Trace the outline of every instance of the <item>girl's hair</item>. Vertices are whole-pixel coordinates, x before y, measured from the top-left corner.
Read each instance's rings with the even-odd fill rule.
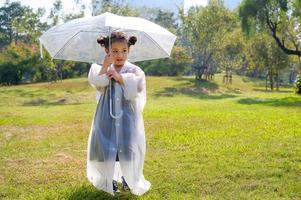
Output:
[[[115,42],[125,42],[128,44],[128,48],[129,47],[137,42],[137,37],[133,36],[132,36],[128,38],[126,34],[122,32],[113,32],[111,35],[111,44]],[[98,38],[97,39],[97,44],[98,42],[101,46],[107,48],[105,49],[109,49],[109,36],[105,37],[101,36]]]

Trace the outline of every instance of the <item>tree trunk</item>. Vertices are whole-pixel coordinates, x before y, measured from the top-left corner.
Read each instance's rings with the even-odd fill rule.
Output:
[[[274,78],[272,73],[270,70],[269,80],[270,78],[270,87],[273,92],[274,86],[274,82],[273,78]]]
[[[276,78],[275,76],[276,80],[276,90],[279,91],[279,72],[277,69]]]
[[[202,77],[204,73],[204,67],[203,66],[201,67],[196,68],[196,80],[202,80]]]
[[[196,74],[195,79],[198,80],[200,79],[200,68],[198,66],[196,69]]]
[[[296,55],[300,57],[301,57],[301,51],[297,48],[294,50],[289,48],[285,46],[284,40],[278,37],[277,32],[278,24],[273,22],[269,15],[267,16],[266,22],[270,30],[271,30],[272,36],[276,42],[279,47],[288,55]]]
[[[266,78],[266,92],[268,89],[268,79],[269,75],[267,73]]]
[[[60,63],[58,64],[57,65],[57,76],[56,74],[57,79],[60,79],[61,83],[63,78],[62,75],[62,64]]]

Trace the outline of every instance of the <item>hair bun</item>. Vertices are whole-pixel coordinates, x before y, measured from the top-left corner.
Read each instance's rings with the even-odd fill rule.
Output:
[[[111,33],[111,39],[110,36],[103,37],[105,36],[99,36],[97,39],[97,43],[101,44],[99,45],[107,49],[109,49],[110,44],[114,43],[115,42],[125,42],[128,46],[129,48],[131,45],[135,45],[136,41],[137,43],[137,38],[136,36],[132,36],[128,38],[126,34],[123,32],[115,32]]]
[[[107,40],[107,38],[102,36],[101,35],[98,39],[97,37],[97,43],[98,43],[103,47],[105,47]]]
[[[135,44],[137,41],[137,37],[135,36],[131,36],[128,41],[129,45],[135,45]]]

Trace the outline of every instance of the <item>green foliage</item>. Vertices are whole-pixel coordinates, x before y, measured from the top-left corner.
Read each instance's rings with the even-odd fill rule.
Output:
[[[232,73],[239,70],[243,67],[242,63],[243,57],[244,59],[245,54],[244,50],[246,41],[245,38],[242,33],[240,27],[236,26],[233,30],[225,35],[223,40],[220,43],[220,51],[219,51],[215,54],[213,58],[218,61],[219,65],[219,69],[226,72],[226,74],[231,73]]]
[[[159,9],[157,14],[153,21],[158,24],[165,28],[174,33],[176,33],[177,27],[178,26],[176,22],[175,15],[173,12],[168,11],[164,11],[160,9]]]
[[[102,0],[101,3],[100,9],[93,15],[97,15],[105,12],[109,12],[120,15],[125,16],[138,16],[139,14],[138,10],[137,10],[133,8],[128,4],[126,0]]]
[[[286,55],[268,35],[264,33],[256,33],[253,38],[249,38],[247,45],[247,61],[248,59],[250,69],[252,70],[256,69],[256,71],[259,71],[261,75],[271,72],[273,74],[282,69],[287,67],[288,66],[288,62],[289,60],[288,55]]]
[[[172,76],[177,76],[182,75],[190,71],[191,58],[187,52],[186,48],[175,46],[172,51],[171,56],[170,58],[156,60],[150,61],[146,61],[138,63],[139,66],[144,70],[147,75]]]
[[[53,8],[51,8],[50,14],[48,17],[51,21],[51,26],[57,25],[60,22],[66,22],[70,20],[82,17],[84,17],[85,4],[84,4],[82,0],[75,0],[73,1],[75,5],[75,9],[73,9],[73,12],[69,13],[65,13],[63,9],[63,4],[61,0],[55,0],[53,4]]]
[[[244,0],[241,4],[239,10],[239,14],[241,18],[242,26],[243,30],[247,32],[248,34],[252,33],[251,34],[256,32],[256,27],[258,30],[259,26],[266,26],[267,20],[271,19],[272,21],[278,20],[280,15],[281,15],[281,12],[287,12],[288,10],[288,1],[286,0],[263,0],[265,1],[259,0]],[[259,27],[262,29],[264,29],[264,27]]]
[[[0,8],[0,49],[4,48],[7,45],[14,41],[15,43],[19,42],[23,42],[29,44],[36,42],[37,37],[40,36],[42,31],[47,30],[48,26],[45,22],[41,22],[40,19],[46,10],[39,9],[35,13],[31,8],[27,6],[23,6],[18,2],[13,2],[11,3],[6,3],[4,6]]]
[[[248,63],[248,68],[249,72],[251,72],[254,77],[268,78],[270,83],[271,90],[273,90],[275,80],[278,88],[279,84],[279,80],[278,79],[280,74],[284,69],[288,69],[291,61],[287,54],[285,54],[269,35],[263,32],[260,33],[257,33],[251,38],[247,41],[246,50],[246,59]]]
[[[10,62],[5,62],[0,64],[0,84],[10,85],[12,84],[16,84],[20,82],[21,80],[20,71],[17,66]]]
[[[301,58],[301,50],[300,52],[301,42],[299,36],[301,33],[301,27],[296,24],[300,24],[301,19],[300,10],[300,0],[263,0],[265,1],[257,0],[245,0],[241,2],[239,13],[241,20],[243,30],[250,36],[257,32],[262,31],[266,32],[274,39],[277,44],[286,54],[291,55],[296,55]]]
[[[55,2],[53,4],[53,9],[52,7],[50,13],[49,18],[52,20],[51,25],[52,26],[54,26],[58,24],[61,18],[62,21],[64,17],[63,14],[63,9],[62,11],[63,7],[62,2],[61,0],[55,0]]]
[[[0,55],[1,60],[0,63],[0,84],[10,85],[13,84],[17,84],[25,82],[34,82],[51,81],[55,81],[61,78],[68,78],[83,75],[87,70],[87,63],[79,63],[68,61],[53,61],[48,53],[44,51],[44,57],[42,60],[36,50],[38,46],[33,46],[22,43],[18,43],[18,46],[13,43],[5,48]],[[59,76],[62,75],[62,77]]]
[[[248,40],[243,36],[236,11],[231,11],[225,8],[222,0],[210,0],[207,7],[192,8],[186,15],[180,10],[180,21],[175,14],[169,11],[151,7],[131,7],[127,0],[101,1],[102,6],[98,14],[108,11],[121,15],[132,16],[141,16],[163,26],[178,36],[175,47],[170,58],[138,63],[148,75],[160,75],[176,76],[195,73],[197,78],[202,78],[202,74],[223,71],[234,71],[244,74],[248,69],[248,74],[257,77],[263,77],[266,73],[283,69],[294,64],[287,64],[287,57],[280,52],[273,42],[264,37],[256,37],[256,35],[269,29],[266,19],[270,20],[273,25],[277,24],[277,30],[276,35],[285,43],[285,47],[301,49],[299,38],[301,27],[295,25],[301,23],[300,19],[301,5],[300,0],[287,1],[283,0],[243,0],[239,12],[242,23],[255,37]],[[67,61],[52,60],[45,50],[43,61],[39,56],[37,41],[42,32],[61,21],[66,21],[83,16],[84,12],[83,0],[74,0],[77,8],[71,13],[63,13],[62,0],[55,0],[48,20],[48,24],[42,21],[46,11],[42,8],[35,12],[31,8],[22,5],[18,2],[5,3],[0,9],[0,84],[17,84],[27,82],[54,81],[62,79],[80,76],[88,72],[89,64]],[[297,61],[288,59],[290,63],[297,63]],[[292,73],[292,82],[296,76]]]
[[[20,83],[25,73],[29,68],[30,59],[32,55],[32,49],[24,44],[14,45],[16,44],[12,44],[8,46],[7,46],[3,52],[1,56],[3,59],[0,63],[0,83],[9,85],[14,84]]]
[[[190,9],[187,15],[183,14],[183,9],[180,13],[182,24],[182,37],[183,43],[189,47],[189,51],[193,59],[192,67],[196,72],[196,78],[200,79],[205,70],[215,72],[219,64],[219,60],[214,60],[214,57],[217,57],[218,52],[222,51],[221,44],[225,38],[228,32],[232,30],[236,23],[235,16],[228,10],[224,6],[221,1],[210,1],[209,5],[205,7],[201,7]]]
[[[37,43],[38,37],[50,26],[41,21],[41,17],[45,14],[45,10],[39,9],[35,12],[30,8],[26,6],[22,6],[19,2],[7,2],[4,6],[0,8],[0,29],[0,42],[1,46],[0,59],[0,84],[17,84],[25,82],[55,81],[61,78],[65,78],[83,75],[87,70],[87,66],[83,63],[67,62],[63,61],[53,62],[50,56],[47,52],[44,52],[44,60],[39,59],[40,54]],[[81,0],[75,0],[80,11],[80,13],[76,13],[76,12],[69,14],[62,13],[62,2],[58,0],[54,2],[54,6],[51,11],[50,15],[52,25],[58,24],[58,19],[67,20],[82,16],[84,7]]]

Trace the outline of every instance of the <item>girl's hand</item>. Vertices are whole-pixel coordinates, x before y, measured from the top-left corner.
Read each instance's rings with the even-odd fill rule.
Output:
[[[113,58],[112,58],[113,56],[109,53],[105,56],[101,71],[100,70],[99,75],[104,74],[106,73],[109,67],[113,62]]]
[[[105,56],[104,60],[103,67],[108,68],[113,62],[113,57],[111,53],[109,53]]]
[[[113,69],[109,69],[111,70],[107,71],[106,75],[112,80],[113,79],[121,84],[123,84],[123,80],[121,75],[114,70]]]

